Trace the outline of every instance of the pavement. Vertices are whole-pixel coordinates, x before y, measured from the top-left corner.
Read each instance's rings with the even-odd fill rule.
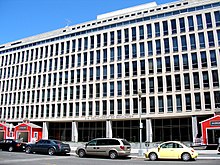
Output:
[[[220,160],[220,152],[219,152],[216,150],[195,150],[197,151],[199,156],[198,157],[197,159],[202,160]],[[144,155],[143,156],[139,156],[138,153],[139,149],[131,149],[131,155],[129,157],[132,159],[146,159]],[[78,156],[77,155],[75,152],[77,147],[71,147],[71,151],[70,155]],[[148,149],[143,149],[143,153],[145,153],[147,150]]]

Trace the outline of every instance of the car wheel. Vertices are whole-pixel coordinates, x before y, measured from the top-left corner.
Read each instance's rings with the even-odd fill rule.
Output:
[[[149,154],[149,158],[151,161],[155,161],[157,158],[157,154],[153,152]]]
[[[49,156],[50,155],[54,155],[55,151],[55,149],[53,148],[49,148],[48,151]]]
[[[14,150],[13,146],[10,146],[8,150],[10,152],[12,152]]]
[[[31,147],[29,146],[25,148],[25,152],[29,154],[30,152],[31,154]]]
[[[118,155],[117,154],[115,151],[110,151],[109,156],[112,160],[113,159],[117,158]]]
[[[80,158],[86,157],[85,156],[86,154],[84,150],[82,150],[82,149],[78,151],[78,154]]]
[[[187,161],[191,159],[191,157],[189,153],[183,153],[181,157],[183,161]]]

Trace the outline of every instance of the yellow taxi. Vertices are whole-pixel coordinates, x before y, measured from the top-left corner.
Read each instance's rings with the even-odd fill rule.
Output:
[[[186,161],[197,158],[198,157],[198,153],[192,148],[185,145],[184,144],[177,141],[169,141],[167,142],[161,143],[158,147],[149,149],[145,154],[145,157],[148,158],[153,161],[159,159],[181,159],[184,161]]]

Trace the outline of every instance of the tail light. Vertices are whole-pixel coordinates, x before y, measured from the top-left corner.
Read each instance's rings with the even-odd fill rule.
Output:
[[[120,149],[124,150],[126,148],[124,146],[120,146]]]

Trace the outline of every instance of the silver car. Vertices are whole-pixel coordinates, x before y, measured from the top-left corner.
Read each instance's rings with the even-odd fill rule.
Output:
[[[125,157],[130,155],[131,147],[131,145],[125,139],[111,138],[96,138],[98,139],[94,139],[87,143],[83,146],[77,148],[76,153],[80,157],[85,157],[86,155],[99,156],[107,156],[111,158],[112,159],[114,159],[118,157]]]

